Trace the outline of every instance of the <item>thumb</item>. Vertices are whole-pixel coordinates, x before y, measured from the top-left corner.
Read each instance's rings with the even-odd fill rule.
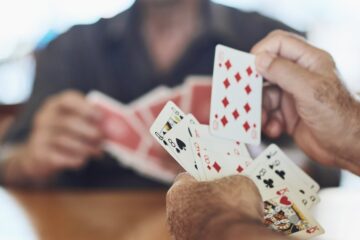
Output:
[[[299,93],[303,94],[312,92],[313,83],[314,83],[315,74],[311,72],[297,64],[284,58],[272,55],[266,52],[262,52],[256,56],[256,67],[258,72],[265,78],[270,82],[277,84],[280,88],[289,93],[295,97],[300,97]]]
[[[188,173],[186,172],[185,172],[178,174],[179,175],[175,178],[174,182],[174,186],[175,184],[178,185],[183,185],[189,183],[196,182],[195,178],[193,177]]]

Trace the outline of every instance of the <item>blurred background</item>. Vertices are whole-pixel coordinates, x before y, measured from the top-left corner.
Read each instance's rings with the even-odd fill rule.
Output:
[[[128,8],[133,4],[134,0],[94,0],[90,1],[80,0],[33,0],[29,1],[11,0],[2,0],[0,10],[0,103],[6,111],[7,106],[13,106],[26,101],[32,90],[35,63],[31,55],[34,50],[43,48],[48,42],[74,25],[79,24],[87,24],[95,22],[101,18],[109,18]],[[317,46],[329,51],[334,57],[339,69],[348,88],[354,95],[360,95],[360,16],[359,12],[360,6],[360,1],[354,0],[291,0],[213,0],[215,2],[249,11],[257,11],[263,14],[279,20],[298,30],[305,31],[310,41]],[[341,187],[345,189],[360,189],[360,178],[343,171],[341,181]],[[326,208],[335,207],[336,203],[327,202]],[[324,220],[332,215],[322,215]],[[8,112],[15,111],[12,107],[7,110]],[[1,134],[1,124],[6,125],[0,121],[0,136]],[[351,239],[343,236],[338,239]]]
[[[26,100],[31,92],[35,65],[31,54],[34,49],[40,49],[57,36],[75,24],[87,24],[95,22],[101,18],[109,18],[133,5],[134,0],[95,0],[91,1],[79,0],[42,0],[22,1],[18,0],[4,1],[0,9],[0,105],[12,105],[20,103]],[[360,70],[359,66],[360,60],[360,16],[358,12],[360,2],[355,0],[319,0],[315,1],[307,0],[294,0],[290,1],[282,0],[214,0],[215,2],[250,11],[257,11],[263,14],[282,21],[296,29],[307,32],[308,38],[314,44],[329,51],[334,57],[341,73],[350,91],[355,94],[360,92]],[[342,186],[352,186],[357,185],[360,189],[360,180],[346,173],[342,179]]]

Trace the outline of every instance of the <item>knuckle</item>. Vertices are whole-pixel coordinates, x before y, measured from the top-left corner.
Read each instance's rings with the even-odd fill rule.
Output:
[[[58,95],[59,101],[61,104],[65,105],[69,104],[73,104],[74,99],[77,99],[82,97],[82,94],[79,92],[75,90],[65,90],[65,91],[61,93]]]
[[[288,36],[289,33],[285,31],[280,29],[277,29],[273,31],[268,34],[269,37],[277,37],[275,38],[282,37],[280,38],[287,36]]]
[[[320,48],[319,53],[320,55],[323,60],[327,62],[331,62],[330,63],[335,65],[335,62],[333,56],[328,52],[324,50],[321,50]]]
[[[63,98],[65,99],[70,98],[77,97],[81,96],[81,93],[79,91],[73,90],[65,90],[64,92],[60,93]]]

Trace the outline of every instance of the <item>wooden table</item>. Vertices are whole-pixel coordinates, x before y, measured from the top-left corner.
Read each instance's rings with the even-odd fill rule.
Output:
[[[101,240],[117,240],[165,240],[170,239],[166,226],[165,213],[165,192],[159,191],[82,191],[70,192],[66,191],[38,192],[28,192],[11,190],[10,192],[20,203],[28,214],[38,234],[40,240],[70,240],[74,239],[79,240]]]

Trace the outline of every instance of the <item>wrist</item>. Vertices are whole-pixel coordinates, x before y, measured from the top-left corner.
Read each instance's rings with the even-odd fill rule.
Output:
[[[41,185],[42,179],[36,172],[36,166],[32,166],[33,161],[32,160],[28,150],[27,144],[20,144],[22,145],[12,146],[8,153],[3,160],[1,167],[2,183],[9,185],[14,185],[25,186],[30,184],[33,185]]]
[[[221,239],[225,236],[231,234],[234,228],[238,229],[245,225],[255,225],[263,227],[260,220],[258,220],[246,216],[242,216],[240,212],[226,212],[213,217],[206,223],[199,233],[194,239]]]
[[[354,100],[352,107],[348,110],[352,113],[346,122],[348,123],[343,127],[344,137],[337,140],[339,143],[339,147],[334,149],[335,150],[334,154],[336,155],[336,161],[340,167],[344,168],[353,172],[360,175],[360,103]]]

